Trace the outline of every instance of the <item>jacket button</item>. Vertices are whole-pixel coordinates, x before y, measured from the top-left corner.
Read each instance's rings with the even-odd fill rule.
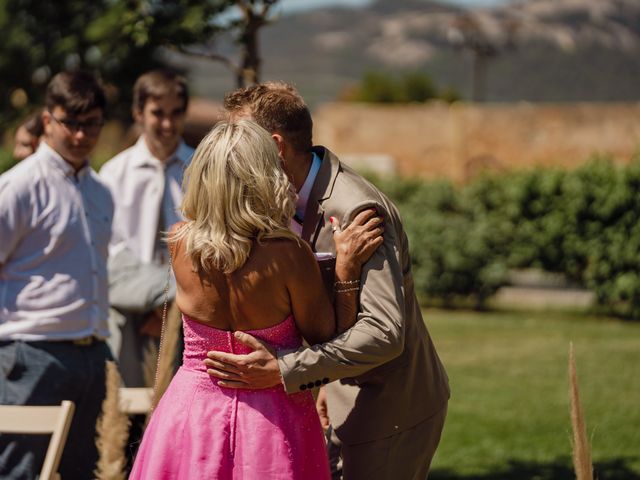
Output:
[[[306,384],[301,384],[299,388],[301,389],[299,390],[306,390],[307,386]]]
[[[314,387],[315,386],[314,382],[309,382],[307,385],[308,388],[310,389]]]
[[[327,378],[325,377],[322,381],[323,384],[328,384],[329,382],[329,378]]]
[[[318,387],[320,387],[322,385],[322,381],[320,380],[316,380],[315,382],[315,386]]]

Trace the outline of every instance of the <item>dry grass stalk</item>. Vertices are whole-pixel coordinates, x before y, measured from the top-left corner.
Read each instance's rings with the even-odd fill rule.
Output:
[[[168,310],[166,320],[163,326],[162,340],[157,365],[157,371],[152,402],[152,412],[155,407],[166,390],[174,375],[176,353],[181,333],[181,315],[176,303],[177,302],[173,302]]]
[[[580,402],[578,387],[577,375],[573,344],[571,341],[569,352],[570,408],[572,427],[573,462],[577,480],[593,480],[593,469],[589,444],[586,432],[586,427],[584,415]]]
[[[102,413],[97,422],[96,428],[97,436],[95,442],[100,456],[94,472],[98,480],[121,480],[125,478],[124,470],[126,465],[125,447],[128,439],[130,422],[128,416],[121,411],[119,405],[119,390],[123,382],[114,361],[106,361],[106,397],[102,404]]]
[[[155,373],[157,365],[158,353],[158,348],[156,344],[156,340],[153,338],[148,338],[143,348],[143,361],[142,370],[145,386],[150,387],[154,387]]]

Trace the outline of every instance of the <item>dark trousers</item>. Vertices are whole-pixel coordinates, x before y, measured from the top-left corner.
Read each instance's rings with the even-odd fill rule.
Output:
[[[95,428],[105,394],[105,361],[113,359],[105,342],[96,342],[89,346],[78,346],[70,342],[41,342],[5,341],[0,343],[0,403],[14,405],[59,405],[63,399],[75,402],[75,412],[59,469],[61,478],[68,480],[76,479],[82,480],[95,478],[93,473],[98,456],[95,440]],[[35,479],[41,469],[50,436],[19,435],[0,435],[0,479]]]

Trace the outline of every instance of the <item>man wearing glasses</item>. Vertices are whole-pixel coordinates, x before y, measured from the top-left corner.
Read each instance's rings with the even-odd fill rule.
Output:
[[[95,426],[105,394],[105,361],[113,358],[104,340],[109,334],[107,323],[108,307],[107,252],[113,214],[113,202],[108,190],[89,166],[88,157],[96,145],[103,123],[105,97],[103,89],[92,75],[83,72],[71,73],[64,72],[55,76],[46,89],[46,108],[43,114],[44,138],[36,152],[0,177],[0,403],[19,405],[57,405],[63,400],[73,400],[76,408],[59,471],[62,478],[92,478],[97,458],[95,443]],[[49,438],[40,436],[1,435],[0,440],[0,478],[35,478],[41,467]]]

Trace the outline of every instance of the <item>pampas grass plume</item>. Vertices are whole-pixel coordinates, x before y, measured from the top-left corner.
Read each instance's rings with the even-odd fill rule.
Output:
[[[96,444],[99,454],[99,459],[95,469],[96,478],[100,480],[123,480],[125,476],[126,457],[124,453],[129,434],[130,421],[127,415],[120,410],[119,401],[119,391],[122,381],[116,365],[113,361],[106,361],[106,396],[102,404],[102,413],[97,423],[96,428],[97,433]]]
[[[573,344],[571,341],[569,349],[569,375],[570,387],[569,391],[570,401],[570,410],[572,429],[573,462],[577,480],[593,480],[593,470],[590,449],[587,437],[585,420],[579,396],[576,366]]]

